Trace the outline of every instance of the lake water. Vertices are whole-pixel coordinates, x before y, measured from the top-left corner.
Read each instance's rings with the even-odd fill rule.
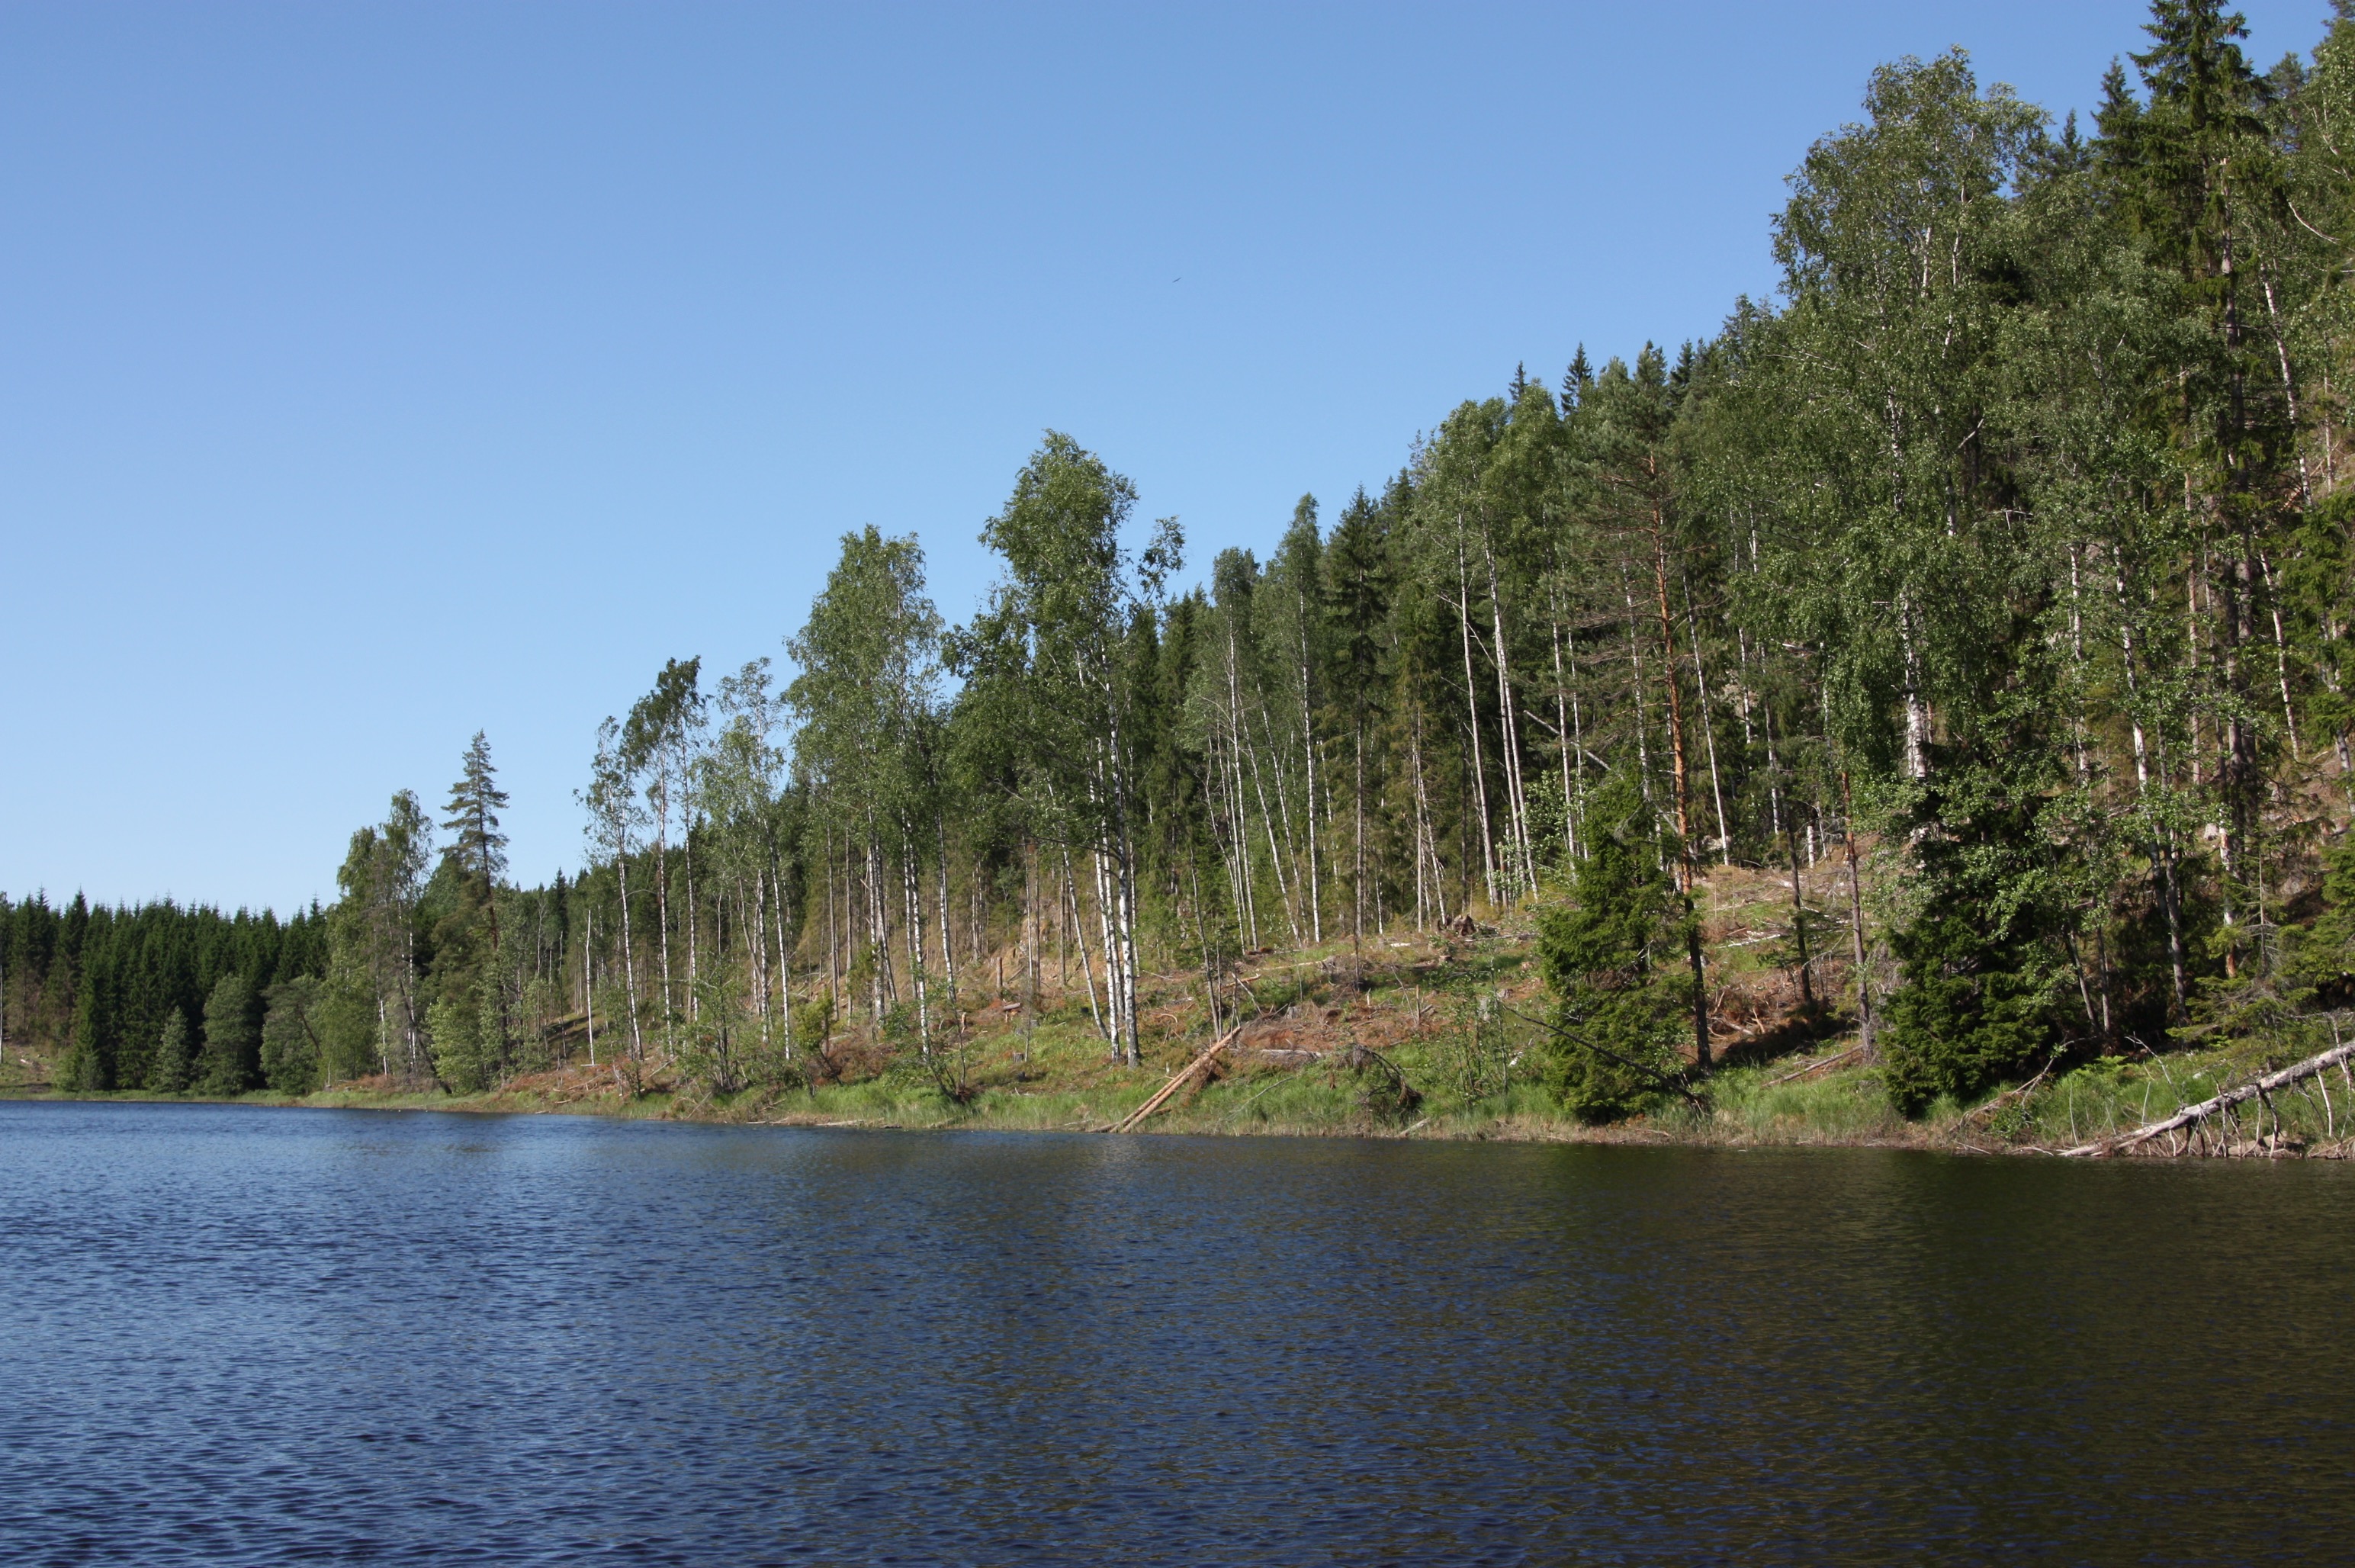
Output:
[[[1274,1140],[850,1133],[448,1115],[0,1104],[0,1561],[552,1563],[2211,1563],[2355,1556],[2355,1168],[2317,1165],[2089,1165],[1862,1151],[1733,1152]]]

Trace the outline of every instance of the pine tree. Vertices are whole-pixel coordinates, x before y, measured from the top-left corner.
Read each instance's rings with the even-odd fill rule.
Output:
[[[508,795],[498,787],[485,733],[477,731],[462,760],[462,775],[451,787],[443,827],[455,836],[443,851],[445,862],[455,874],[457,897],[436,935],[441,958],[435,968],[469,1018],[464,1059],[482,1061],[481,1072],[495,1077],[506,1073],[511,1054],[510,1008],[499,917],[500,879],[506,869],[507,836],[501,831],[499,813],[508,805]]]
[[[508,795],[498,787],[485,733],[477,731],[462,760],[462,776],[452,786],[443,827],[456,836],[445,852],[474,889],[476,897],[487,907],[498,880],[506,868],[507,836],[501,831],[499,813],[510,804]]]

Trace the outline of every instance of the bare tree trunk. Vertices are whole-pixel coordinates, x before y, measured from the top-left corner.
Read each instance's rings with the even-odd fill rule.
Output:
[[[1516,707],[1509,670],[1509,655],[1502,613],[1502,597],[1492,541],[1484,527],[1484,555],[1490,587],[1493,655],[1497,669],[1500,713],[1500,739],[1510,819],[1508,836],[1517,856],[1516,891],[1535,891],[1534,863]]]
[[[1803,1010],[1811,1015],[1816,1009],[1812,976],[1812,962],[1808,943],[1800,861],[1796,832],[1786,832],[1785,836],[1788,849],[1792,880],[1795,938],[1797,954]]]
[[[842,970],[841,922],[838,918],[836,892],[836,860],[830,823],[826,836],[826,886],[827,890],[828,988],[837,1007],[840,1006],[844,982]],[[843,901],[847,902],[847,891],[846,887]]]
[[[766,1051],[773,1043],[767,937],[768,922],[767,906],[768,889],[765,873],[756,866],[749,891],[740,877],[735,887],[741,933],[750,933],[750,939],[745,944],[746,962],[754,994],[754,1010],[761,1026],[762,1048]]]
[[[1234,768],[1234,750],[1220,741],[1214,724],[1209,741],[1218,752],[1213,771],[1218,778],[1218,793],[1224,810],[1210,815],[1210,833],[1218,841],[1218,859],[1227,873],[1227,891],[1233,897],[1236,925],[1251,933],[1251,946],[1260,945],[1260,926],[1251,906],[1251,825],[1243,815],[1243,795],[1236,784],[1239,774]]]
[[[2172,830],[2150,834],[2150,852],[2160,875],[2160,896],[2169,929],[2170,963],[2176,1020],[2188,1018],[2188,990],[2180,905],[2177,883]],[[2145,731],[2140,720],[2140,697],[2130,614],[2122,566],[2115,550],[2112,554],[2113,576],[2120,609],[2120,634],[2123,668],[2128,694],[2129,716],[2136,768],[2138,803],[2147,798],[2150,785]]]
[[[582,989],[590,1064],[593,1072],[596,1067],[593,997],[593,941],[594,937],[593,907],[587,912],[585,923],[586,927],[581,955]]]
[[[1487,901],[1494,907],[1497,899],[1496,858],[1476,705],[1477,683],[1474,669],[1473,644],[1468,599],[1468,567],[1464,542],[1465,521],[1458,510],[1456,547],[1459,583],[1457,601],[1465,683],[1467,726],[1471,747],[1472,792],[1477,802],[1481,843],[1483,881]]]
[[[1575,651],[1573,639],[1566,674],[1558,585],[1549,582],[1550,631],[1555,673],[1557,709],[1556,734],[1560,743],[1565,816],[1566,855],[1574,861],[1580,858],[1580,836],[1582,830],[1582,727],[1572,684],[1575,677]]]
[[[1900,592],[1897,620],[1902,655],[1905,715],[1905,758],[1907,776],[1917,781],[1927,777],[1927,747],[1930,719],[1920,691],[1919,666],[1913,633],[1913,615],[1909,593]]]
[[[1287,881],[1284,868],[1286,853],[1277,838],[1277,816],[1269,805],[1256,751],[1246,739],[1243,744],[1250,762],[1254,792],[1257,795],[1270,848],[1272,869],[1276,880],[1294,944],[1298,945],[1302,939],[1302,931],[1295,905],[1293,888]],[[1281,801],[1281,783],[1280,779],[1278,795]]]
[[[1430,869],[1430,901],[1436,903],[1440,922],[1443,925],[1449,920],[1444,886],[1444,868],[1437,846],[1434,823],[1429,802],[1421,743],[1423,712],[1419,705],[1415,708],[1412,736],[1412,763],[1416,794],[1417,843],[1418,929],[1424,929],[1426,909],[1423,857],[1427,851]]]
[[[1874,1029],[1860,895],[1860,871],[1856,842],[1856,825],[1849,770],[1843,766],[1840,773],[1844,808],[1847,817],[1844,837],[1850,891],[1852,946],[1858,993],[1860,1046],[1868,1056],[1873,1053]]]
[[[1721,864],[1730,867],[1730,832],[1727,826],[1706,677],[1706,670],[1689,575],[1682,577],[1696,672],[1700,721],[1703,728],[1711,782]]]
[[[890,1006],[897,999],[890,950],[889,910],[882,851],[870,814],[865,859],[865,903],[868,924],[868,939],[870,962],[870,1005],[874,1022],[879,1027]]]
[[[2302,761],[2302,752],[2286,667],[2286,642],[2275,581],[2267,555],[2261,548],[2255,550],[2265,591],[2276,659],[2278,687],[2293,762]]]
[[[1110,798],[1114,900],[1113,941],[1107,943],[1107,964],[1114,1019],[1128,1066],[1135,1067],[1142,1061],[1137,1029],[1138,953],[1135,939],[1135,848],[1118,694],[1107,671],[1102,684],[1106,726],[1102,767]]]
[[[1103,1008],[1098,1005],[1096,984],[1087,945],[1084,923],[1079,909],[1068,845],[1060,848],[1064,899],[1059,912],[1059,923],[1078,933],[1089,1006],[1100,1035],[1110,1041],[1113,1038]],[[1100,910],[1103,905],[1103,881],[1101,856],[1094,858]]]
[[[1649,768],[1646,723],[1643,701],[1643,692],[1646,682],[1640,653],[1640,636],[1629,576],[1624,560],[1622,564],[1623,593],[1627,614],[1628,642],[1633,677],[1630,688],[1635,721],[1635,734],[1637,754],[1639,794],[1647,806],[1653,803],[1652,781]]]
[[[1353,726],[1353,762],[1354,765],[1353,806],[1352,937],[1354,948],[1362,944],[1365,922],[1365,887],[1366,779],[1364,748],[1364,719],[1361,703]]]
[[[1229,692],[1228,717],[1233,747],[1237,800],[1241,801],[1243,763],[1249,762],[1254,791],[1257,795],[1270,847],[1272,865],[1295,944],[1299,939],[1299,928],[1283,871],[1283,855],[1277,842],[1275,820],[1267,805],[1256,753],[1243,732],[1243,717],[1240,696],[1237,647],[1230,629],[1227,663]],[[1259,944],[1254,895],[1251,911],[1254,948]],[[1246,883],[1249,887],[1247,835],[1238,834],[1244,845]]]
[[[691,817],[686,826],[683,856],[687,899],[688,983],[687,1011],[691,1028],[699,1021],[698,908],[696,891],[694,859],[694,824]]]
[[[625,999],[630,1020],[631,1053],[634,1080],[643,1074],[645,1064],[645,1051],[640,1023],[640,1008],[635,988],[627,869],[628,854],[624,838],[617,854],[622,924],[622,942],[625,983]],[[634,1093],[638,1084],[634,1081],[632,1090]]]
[[[776,890],[774,927],[777,986],[780,1005],[790,1027],[792,969],[788,931],[793,923],[788,887],[783,869],[773,854],[769,869]]]
[[[663,974],[663,1019],[666,1056],[676,1057],[674,1020],[676,1012],[675,984],[668,940],[670,924],[667,914],[666,821],[669,790],[666,775],[657,779],[657,913],[659,944]]]
[[[1305,819],[1307,851],[1307,899],[1311,941],[1322,942],[1319,850],[1316,829],[1316,745],[1314,732],[1313,675],[1306,636],[1306,605],[1302,605],[1301,667],[1301,707],[1305,774],[1307,795]]]
[[[2171,1115],[2142,1126],[2122,1136],[2062,1150],[2062,1157],[2102,1156],[2118,1152],[2191,1125],[2250,1099],[2260,1098],[2355,1058],[2355,1041],[2347,1041],[2248,1083],[2181,1109]]]
[[[937,880],[941,958],[947,1006],[953,1011],[957,1008],[957,977],[952,941],[951,883],[944,818],[936,809],[935,816],[936,844],[939,857]]]
[[[1040,917],[1039,890],[1042,880],[1039,865],[1039,848],[1035,841],[1026,847],[1025,914],[1025,954],[1028,991],[1024,1008],[1026,1051],[1034,1035],[1039,999]]]
[[[931,1055],[932,1029],[926,967],[924,958],[923,904],[920,867],[914,850],[913,833],[902,823],[901,885],[911,988],[917,1010],[920,1052],[928,1061]]]

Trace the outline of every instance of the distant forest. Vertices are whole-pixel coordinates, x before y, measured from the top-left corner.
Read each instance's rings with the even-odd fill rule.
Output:
[[[538,889],[507,880],[496,770],[478,735],[441,811],[406,790],[349,844],[334,906],[284,922],[197,909],[7,905],[0,987],[8,1051],[45,1054],[70,1087],[282,1087],[364,1078],[467,1090],[589,1056],[636,1085],[656,1072],[726,1090],[808,1072],[818,1044],[846,1029],[925,1061],[978,1011],[1035,995],[1040,962],[1077,968],[1108,1050],[1133,1062],[1154,1028],[1136,1005],[1141,975],[1197,974],[1215,1019],[1245,1005],[1227,978],[1245,953],[1366,946],[1398,930],[1529,917],[1555,988],[1572,1103],[1604,1115],[1627,1099],[1614,1072],[1707,1066],[1710,964],[1695,911],[1714,871],[1764,867],[1792,880],[1788,951],[1810,1008],[1863,1032],[1902,1106],[2020,1076],[2050,1060],[2305,1028],[2355,989],[2354,691],[2355,492],[2341,467],[2355,311],[2355,0],[2343,0],[2310,59],[2254,67],[2238,17],[2201,0],[2159,0],[2137,51],[2111,68],[2090,129],[1979,84],[1961,52],[1877,69],[1862,113],[1806,150],[1770,236],[1783,282],[1773,302],[1738,300],[1712,339],[1531,375],[1445,413],[1387,482],[1327,511],[1305,496],[1265,551],[1223,550],[1188,587],[1182,534],[1095,453],[1050,432],[980,530],[1001,575],[971,619],[952,625],[930,602],[916,539],[853,531],[787,653],[715,678],[681,658],[585,746],[586,869]],[[1828,859],[1844,876],[1828,908],[1806,903],[1797,871]]]

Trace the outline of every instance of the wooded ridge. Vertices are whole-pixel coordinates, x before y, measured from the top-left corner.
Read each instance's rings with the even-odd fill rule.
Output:
[[[1417,436],[1395,475],[1327,510],[1304,496],[1265,553],[1223,549],[1188,586],[1184,535],[1095,452],[1050,432],[980,531],[1000,571],[984,603],[952,624],[929,598],[917,539],[853,530],[776,673],[764,658],[718,678],[679,658],[587,746],[585,869],[533,889],[507,878],[497,773],[478,734],[438,821],[410,790],[351,839],[334,905],[293,919],[23,900],[0,906],[0,1021],[11,1066],[80,1092],[350,1083],[475,1092],[567,1064],[710,1096],[901,1072],[969,1101],[978,1038],[1028,1034],[1064,994],[1109,1058],[1164,1072],[1267,1008],[1251,980],[1286,955],[1360,977],[1398,942],[1519,940],[1541,980],[1545,1026],[1465,1081],[1465,1094],[1529,1086],[1588,1123],[1660,1115],[1721,1067],[1838,1039],[1902,1115],[1972,1104],[2001,1085],[2190,1050],[2246,1052],[2251,1072],[2317,1054],[2355,986],[2353,487],[2342,468],[2355,304],[2355,16],[2345,0],[2309,59],[2252,66],[2237,17],[2203,0],[2158,0],[2139,50],[2111,69],[2091,128],[2051,120],[1951,53],[1877,69],[1860,115],[1806,150],[1770,237],[1783,282],[1773,301],[1737,300],[1714,338],[1511,379]]]

